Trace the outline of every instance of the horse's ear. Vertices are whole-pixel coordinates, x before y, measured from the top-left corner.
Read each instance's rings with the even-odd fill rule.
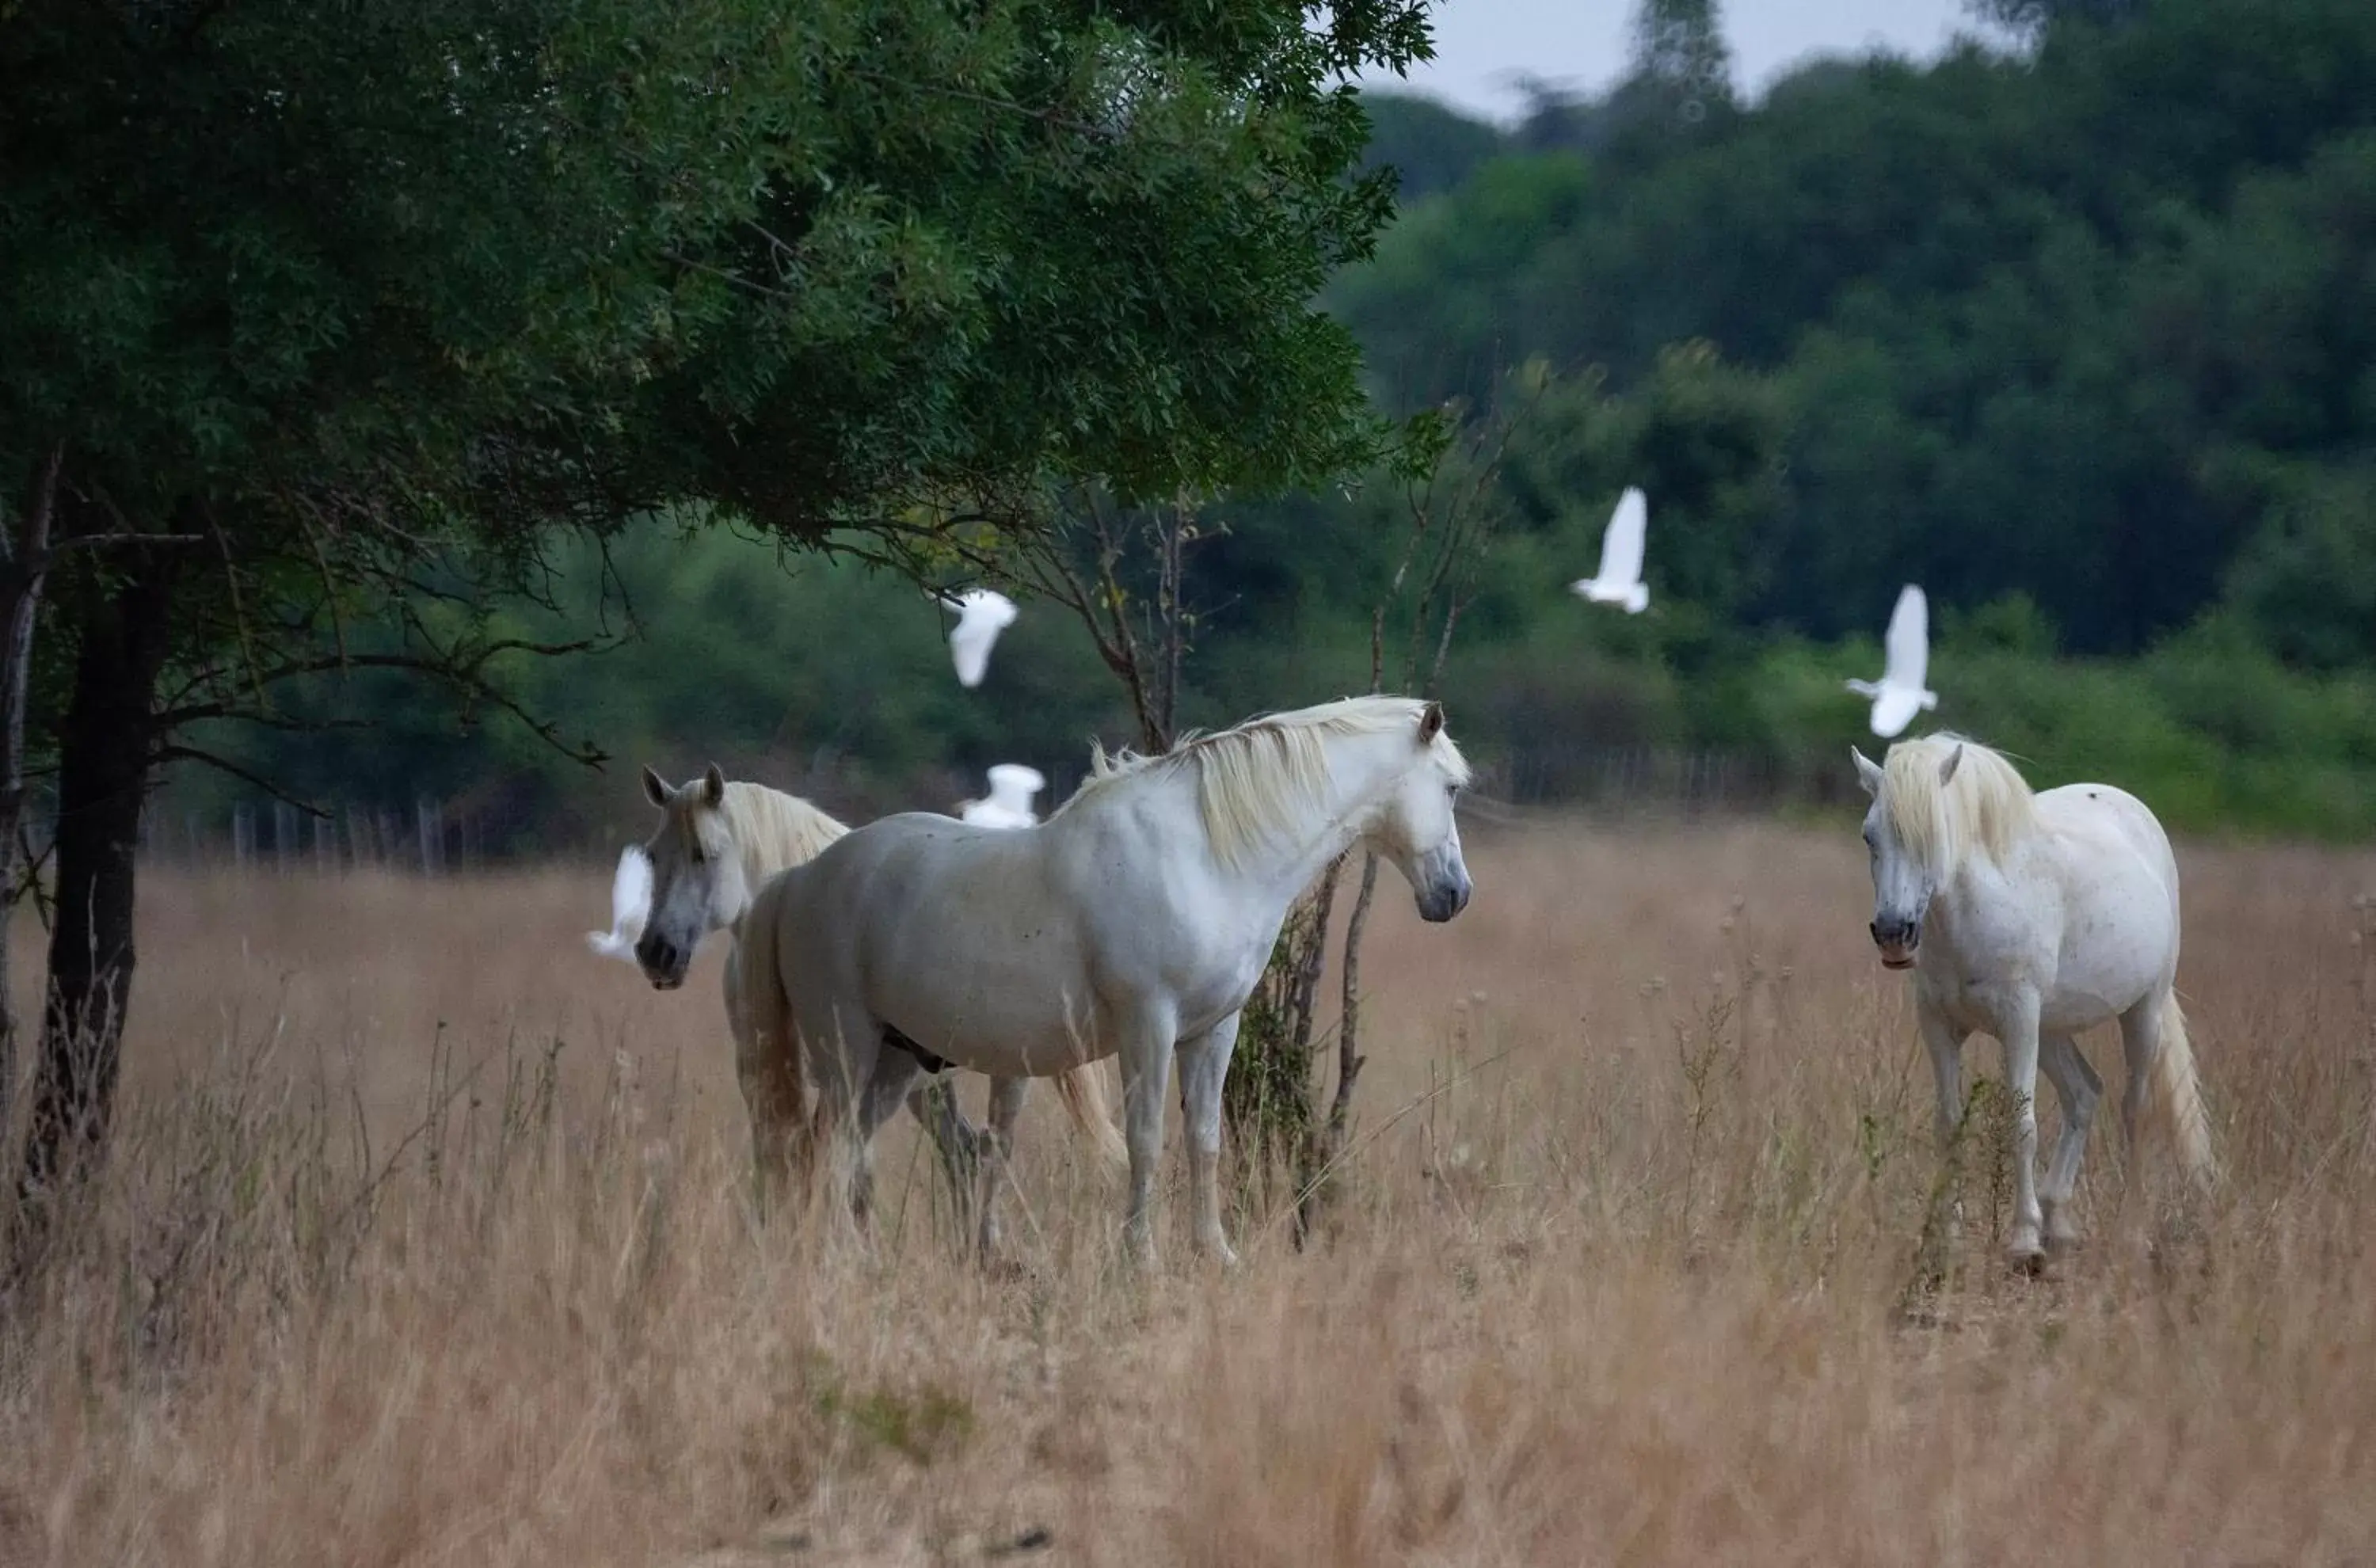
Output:
[[[1852,745],[1851,754],[1860,785],[1869,796],[1876,796],[1884,777],[1883,769],[1863,754],[1859,749]]]
[[[1425,705],[1420,722],[1418,733],[1420,744],[1423,747],[1430,745],[1443,729],[1444,718],[1441,704],[1432,700]]]
[[[1942,788],[1952,781],[1965,754],[1965,746],[1959,742],[1942,764],[1940,770],[1940,782]]]
[[[719,806],[722,802],[726,781],[721,770],[716,764],[712,763],[707,767],[703,778],[703,798],[706,804],[712,808]]]
[[[641,778],[644,790],[648,801],[656,807],[666,808],[671,793],[670,786],[660,778],[653,768],[647,765],[641,769]]]

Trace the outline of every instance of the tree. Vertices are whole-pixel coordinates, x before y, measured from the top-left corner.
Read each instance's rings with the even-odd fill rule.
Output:
[[[1686,121],[1696,123],[1711,110],[1731,103],[1730,55],[1722,35],[1717,0],[1642,0],[1634,22],[1633,73],[1636,82],[1658,87]]]
[[[2054,26],[2073,22],[2108,26],[2130,19],[2144,12],[2146,0],[1967,0],[1967,8],[1974,16],[2015,33],[2034,38]]]
[[[1329,267],[1363,254],[1390,207],[1385,177],[1348,178],[1365,129],[1351,72],[1405,65],[1427,47],[1416,3],[1339,10],[1316,26],[1283,0],[1085,9],[1047,0],[1001,0],[958,12],[913,0],[673,7],[636,0],[113,5],[24,0],[0,24],[0,492],[23,496],[54,451],[62,531],[161,539],[82,557],[54,588],[58,899],[27,1181],[42,1190],[102,1143],[132,972],[133,850],[141,800],[159,763],[190,756],[190,725],[282,721],[276,686],[341,668],[427,671],[479,702],[503,702],[499,661],[526,648],[492,629],[498,597],[534,586],[556,529],[612,533],[637,516],[696,501],[803,544],[849,528],[911,562],[960,520],[1028,532],[1049,480],[1098,481],[1126,496],[1299,481],[1358,464],[1377,445],[1349,339],[1308,304]]]
[[[1479,164],[1502,152],[1506,139],[1497,127],[1429,98],[1402,92],[1367,91],[1362,103],[1372,124],[1364,162],[1366,168],[1391,167],[1396,174],[1396,196],[1404,204],[1456,186]]]

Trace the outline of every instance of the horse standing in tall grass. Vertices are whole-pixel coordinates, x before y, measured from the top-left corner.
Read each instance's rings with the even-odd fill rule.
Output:
[[[1064,1073],[1115,1053],[1122,1061],[1131,1182],[1124,1237],[1139,1262],[1154,1260],[1151,1206],[1170,1071],[1179,1057],[1198,1248],[1234,1262],[1220,1222],[1217,1176],[1222,1087],[1244,1003],[1268,960],[1289,907],[1327,864],[1359,842],[1394,862],[1411,885],[1422,919],[1447,921],[1467,905],[1472,889],[1458,841],[1454,799],[1470,774],[1434,703],[1374,695],[1261,719],[1150,757],[1097,755],[1091,780],[1042,825],[1016,830],[983,830],[922,813],[894,815],[860,828],[763,888],[743,926],[753,1035],[805,1055],[819,1099],[814,1121],[862,1213],[871,1137],[914,1082],[921,1056],[936,1056],[1004,1079]]]
[[[726,780],[714,765],[700,779],[673,788],[647,766],[642,776],[647,797],[664,814],[660,829],[645,849],[652,878],[650,903],[634,956],[657,989],[680,987],[699,942],[721,929],[733,934],[722,979],[726,1005],[736,1047],[736,1067],[752,1124],[754,1159],[763,1196],[771,1194],[802,1158],[793,1141],[801,1132],[806,1096],[797,1059],[754,1036],[744,998],[743,923],[758,890],[780,871],[807,862],[850,830],[805,800],[754,783]],[[989,1141],[958,1112],[950,1095],[928,1095],[920,1087],[907,1102],[932,1134],[951,1181],[964,1199],[968,1170],[981,1164]],[[1123,1158],[1099,1069],[1089,1064],[1057,1077],[1059,1095],[1076,1125],[1117,1165]],[[1029,1081],[992,1079],[993,1135],[1009,1139]],[[981,1206],[984,1248],[996,1246],[994,1206],[985,1194]]]
[[[2075,784],[2037,794],[1996,751],[1944,734],[1895,743],[1880,766],[1852,749],[1859,778],[1872,802],[1863,825],[1876,895],[1871,931],[1884,967],[1911,970],[1919,1026],[1934,1068],[1942,1143],[1954,1136],[1963,1117],[1961,1050],[1970,1033],[1988,1032],[2000,1040],[2015,1116],[2014,1262],[2034,1267],[2047,1246],[2073,1246],[2081,1238],[2072,1201],[2103,1083],[2074,1043],[2075,1033],[2117,1016],[2128,1071],[2121,1110],[2131,1172],[2136,1171],[2141,1122],[2150,1111],[2189,1175],[2207,1185],[2215,1170],[2192,1051],[2174,984],[2180,938],[2180,883],[2170,843],[2153,814],[2133,796],[2106,784]],[[2064,1123],[2041,1191],[2036,1184],[2035,1077],[2042,1067],[2058,1094]]]

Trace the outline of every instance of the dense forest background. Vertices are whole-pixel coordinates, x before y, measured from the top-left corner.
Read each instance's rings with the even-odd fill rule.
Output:
[[[1504,792],[1532,799],[1584,791],[1608,754],[1722,758],[1787,802],[1838,791],[1864,712],[1840,678],[1878,672],[1878,634],[1902,582],[1923,583],[1933,604],[1935,720],[2008,746],[2041,783],[2086,775],[2124,782],[2188,830],[2352,836],[2376,831],[2376,28],[2367,0],[2025,0],[1990,7],[2009,30],[1934,62],[1824,59],[1740,101],[1712,6],[1648,6],[1634,75],[1603,97],[1541,94],[1515,125],[1491,126],[1417,97],[1370,93],[1372,162],[1399,172],[1402,210],[1372,257],[1341,269],[1323,300],[1359,337],[1381,408],[1508,423],[1508,450],[1479,494],[1495,523],[1444,682],[1455,728]],[[1055,605],[1027,602],[979,691],[956,686],[943,645],[948,618],[898,575],[717,529],[662,525],[562,552],[545,601],[499,612],[521,636],[604,646],[508,667],[519,706],[618,759],[590,773],[498,711],[467,713],[398,676],[331,675],[281,699],[279,719],[371,719],[368,729],[239,728],[208,746],[306,801],[371,809],[433,798],[481,818],[489,851],[588,845],[642,823],[632,764],[682,777],[712,758],[860,815],[900,805],[948,806],[1000,759],[1077,778],[1091,735],[1130,741],[1127,708],[1083,630]],[[1359,690],[1369,682],[1371,610],[1398,558],[1408,487],[1387,473],[1341,493],[1217,499],[1187,559],[1185,596],[1197,612],[1182,717],[1210,724]],[[1574,599],[1621,487],[1649,493],[1651,612],[1626,618]],[[160,822],[219,825],[253,788],[185,769],[160,802]]]

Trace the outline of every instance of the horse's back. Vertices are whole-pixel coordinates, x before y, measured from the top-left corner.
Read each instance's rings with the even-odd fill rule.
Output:
[[[2037,797],[2039,818],[2056,836],[2066,905],[2067,940],[2085,938],[2094,953],[2065,952],[2064,966],[2136,972],[2133,980],[2146,988],[2167,984],[2176,964],[2180,932],[2180,880],[2171,844],[2157,819],[2141,800],[2116,786],[2081,782],[2043,792]]]
[[[2179,885],[2174,852],[2164,828],[2144,801],[2115,786],[2086,781],[2041,792],[2036,799],[2041,818],[2062,836],[2108,849],[2124,849],[2146,868],[2174,901]]]

